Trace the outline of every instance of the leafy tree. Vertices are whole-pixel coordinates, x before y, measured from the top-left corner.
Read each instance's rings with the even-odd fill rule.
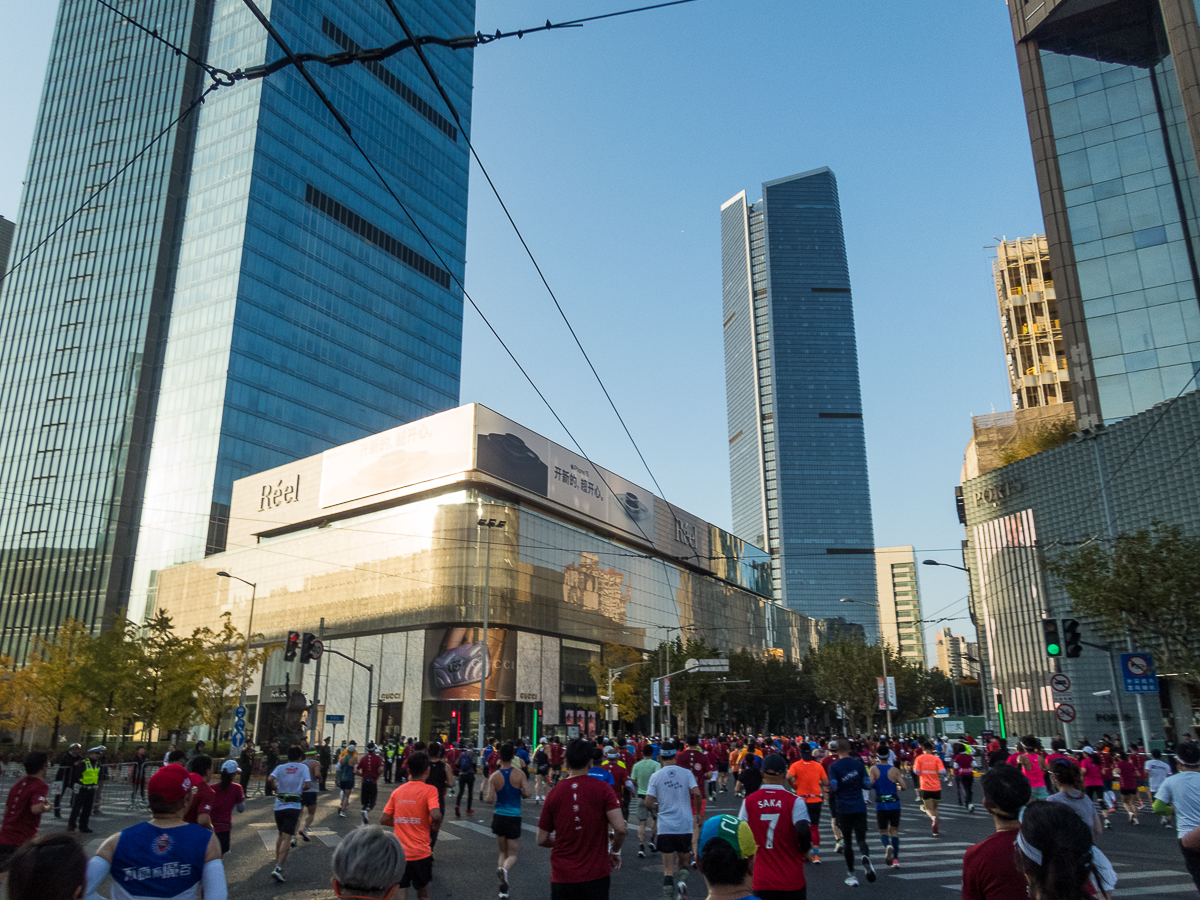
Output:
[[[38,705],[31,695],[31,671],[27,668],[17,668],[12,658],[0,655],[0,731],[20,731],[20,741],[24,738],[25,731],[33,725],[38,711]]]
[[[597,687],[596,708],[602,718],[606,718],[605,702],[600,699],[608,690],[608,669],[618,669],[624,666],[632,666],[643,661],[642,652],[626,646],[604,641],[602,645],[601,661],[589,664],[590,673]],[[646,711],[648,698],[639,691],[635,667],[614,675],[612,701],[618,705],[621,722],[632,723]],[[638,668],[645,668],[648,663]]]
[[[52,641],[38,637],[27,663],[29,696],[48,721],[52,720],[51,747],[56,746],[61,725],[76,722],[87,701],[81,686],[91,674],[85,667],[93,638],[80,621],[69,616],[62,624]]]
[[[124,610],[117,610],[100,635],[92,640],[88,646],[84,668],[87,673],[78,686],[81,698],[78,722],[86,728],[104,731],[106,742],[109,731],[123,733],[125,725],[133,716],[136,705],[135,682],[140,655],[138,626],[126,618]]]
[[[1099,542],[1062,550],[1046,566],[1061,583],[1071,599],[1074,611],[1095,621],[1110,641],[1131,637],[1136,646],[1154,651],[1159,670],[1178,672],[1192,684],[1200,687],[1200,657],[1195,636],[1200,633],[1200,538],[1185,536],[1178,527],[1157,524],[1150,528],[1119,535],[1110,548]]]
[[[205,652],[202,642],[196,637],[183,638],[175,634],[171,620],[165,611],[160,610],[141,629],[132,684],[132,705],[135,717],[140,720],[147,735],[154,726],[183,731],[197,714],[197,693],[200,676],[199,658]]]
[[[226,612],[221,616],[221,628],[215,632],[206,627],[198,630],[194,635],[199,654],[194,661],[196,665],[196,698],[200,719],[211,728],[214,736],[218,735],[221,720],[236,704],[243,684],[252,678],[253,674],[280,645],[274,644],[259,648],[247,648],[245,636],[232,623],[231,613]],[[251,639],[263,637],[255,634]]]

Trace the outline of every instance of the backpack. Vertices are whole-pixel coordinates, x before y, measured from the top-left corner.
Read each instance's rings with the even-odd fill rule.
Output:
[[[463,752],[458,761],[458,766],[460,775],[474,775],[476,771],[476,764],[475,757],[472,751],[468,750]]]
[[[352,782],[355,777],[355,767],[348,756],[338,765],[337,778],[339,783]]]

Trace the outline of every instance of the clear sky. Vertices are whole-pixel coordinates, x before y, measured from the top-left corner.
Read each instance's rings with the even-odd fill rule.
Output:
[[[496,43],[476,49],[472,140],[670,501],[727,528],[730,520],[719,253],[719,206],[744,188],[757,201],[764,181],[827,165],[838,175],[854,298],[877,546],[914,545],[920,557],[961,564],[954,496],[971,415],[1010,408],[988,250],[997,238],[1043,231],[1006,6],[1001,0],[939,5],[934,16],[917,6],[872,0],[698,0],[689,4]],[[477,168],[472,170],[466,286],[594,461],[649,487],[649,479]],[[0,4],[0,57],[6,89],[0,93],[0,214],[15,220],[54,18],[54,3]],[[479,401],[566,445],[572,444],[473,312],[466,312],[461,401]],[[478,0],[477,29],[490,34],[640,5],[620,0]],[[925,617],[963,616],[926,629],[931,664],[934,632],[945,624],[972,638],[963,573],[929,567],[920,570]],[[432,64],[451,50],[431,49]]]

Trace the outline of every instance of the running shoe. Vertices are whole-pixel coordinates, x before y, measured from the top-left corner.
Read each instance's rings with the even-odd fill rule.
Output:
[[[290,840],[290,846],[293,848],[297,847],[297,841],[295,836],[293,835]]]
[[[310,839],[307,833],[306,829],[299,832],[302,839],[306,842],[310,842]]]
[[[835,855],[841,854],[844,848],[844,840],[838,840],[835,844],[834,851]]]
[[[273,870],[271,874],[275,881],[282,883],[285,879],[282,870],[278,865]]]
[[[638,858],[645,858],[646,856],[644,845],[640,844],[639,843]]]
[[[813,864],[821,864],[821,860],[818,852],[814,851],[812,860]]]
[[[875,882],[877,876],[869,856],[863,854],[862,858],[862,862],[865,872],[866,878],[869,883]]]
[[[456,805],[455,810],[456,819],[457,818],[461,818],[461,811],[460,806]]]
[[[509,886],[507,876],[507,869],[503,867],[498,867],[497,872],[499,883],[499,897],[503,899],[509,897]]]
[[[856,887],[860,884],[856,876],[852,873],[847,876],[844,882],[847,886]]]
[[[894,856],[894,846],[888,845],[885,850],[885,864],[890,866],[893,860]]]
[[[474,813],[473,809],[469,807],[467,811],[467,815],[469,816],[474,814]]]
[[[931,821],[931,833],[933,836],[937,836],[939,832],[939,817],[933,817]]]
[[[890,866],[894,869],[898,869],[900,866],[899,859],[893,859]]]
[[[970,813],[973,813],[975,809],[975,804],[973,803],[969,803],[967,807],[967,811]]]
[[[362,820],[364,825],[369,824],[369,813],[365,808],[362,812]]]
[[[676,900],[688,900],[688,889],[686,880],[681,880],[676,882]]]
[[[344,811],[340,810],[339,811],[338,816],[344,818],[346,817],[346,813]]]
[[[1104,828],[1106,829],[1110,829],[1111,827],[1111,823],[1108,818],[1104,818]]]
[[[1138,818],[1135,814],[1130,820],[1133,826],[1139,826],[1139,822]]]

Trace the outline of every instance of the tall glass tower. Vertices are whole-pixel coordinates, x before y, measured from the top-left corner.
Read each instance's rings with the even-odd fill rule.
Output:
[[[843,618],[862,627],[870,640],[877,636],[876,589],[873,534],[851,292],[836,181],[833,171],[823,168],[764,183],[761,201],[750,204],[744,190],[721,207],[724,334],[734,533],[772,554],[775,597],[793,609],[815,618]],[[839,603],[843,597],[860,603]]]
[[[447,270],[378,182],[294,68],[217,91],[8,278],[0,294],[3,394],[0,398],[0,652],[23,660],[35,635],[50,633],[69,614],[98,629],[104,616],[124,607],[136,619],[153,610],[156,573],[163,567],[224,549],[232,480],[458,404],[463,296],[453,280],[464,276],[469,151],[418,60],[410,53],[366,65],[309,68],[435,245]],[[186,107],[204,87],[203,72],[88,0],[61,0],[12,256],[19,260]],[[131,0],[122,10],[208,62],[230,71],[275,60],[283,55],[239,0]],[[383,4],[361,0],[275,0],[262,5],[293,50],[323,53],[393,43],[400,31]],[[474,0],[400,0],[413,31],[451,36],[474,31]],[[466,128],[470,120],[472,52],[430,49],[431,59]]]

